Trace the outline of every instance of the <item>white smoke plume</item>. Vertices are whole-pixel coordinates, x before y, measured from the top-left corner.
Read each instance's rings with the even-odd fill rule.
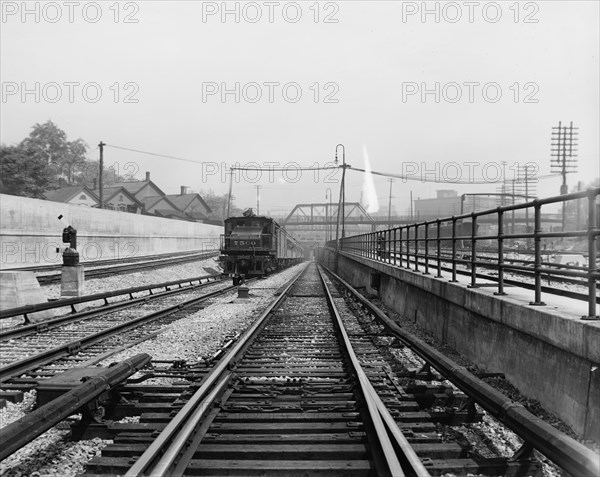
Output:
[[[363,147],[364,161],[365,165],[364,167],[365,171],[361,195],[361,202],[364,200],[363,206],[368,213],[374,213],[380,210],[372,173],[371,175],[371,167],[366,145]]]

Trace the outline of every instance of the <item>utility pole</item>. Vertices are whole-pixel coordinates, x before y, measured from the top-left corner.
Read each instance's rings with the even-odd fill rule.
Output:
[[[514,208],[511,212],[511,234],[513,234],[514,236],[515,230],[515,211]],[[512,192],[511,190],[512,204],[514,207],[515,203],[515,183],[516,179],[513,178],[511,182],[512,182]]]
[[[230,210],[231,202],[232,190],[233,176],[234,172],[232,167],[230,170],[227,174],[229,174],[230,178],[228,195],[227,204],[227,212],[225,217],[223,218],[224,220],[230,217]]]
[[[387,179],[390,185],[389,192],[388,212],[388,224],[391,228],[391,210],[392,190],[392,185],[394,181],[393,178],[389,178]]]
[[[566,178],[567,174],[571,172],[576,172],[577,165],[576,152],[578,129],[573,127],[573,122],[570,122],[569,127],[563,126],[561,121],[558,126],[553,128],[551,146],[551,172],[555,173],[557,172],[562,175],[562,183],[560,189],[560,195],[568,194],[568,188]],[[562,231],[565,231],[566,225],[566,202],[563,202],[562,213]]]
[[[577,216],[576,226],[576,230],[581,230],[581,199],[577,199],[576,204],[577,212],[576,216]],[[580,192],[582,188],[582,182],[578,180],[578,192]]]
[[[103,181],[103,169],[104,165],[103,150],[106,144],[101,141],[98,146],[99,148],[99,207],[101,210],[104,206]]]
[[[413,218],[413,193],[411,189],[410,194],[410,219],[412,222]]]
[[[260,190],[261,186],[260,185],[256,185],[255,187],[257,191],[257,215],[260,215]]]
[[[503,178],[501,194],[502,194],[501,199],[501,206],[504,207],[505,205],[505,197],[507,190],[507,181],[506,166],[507,162],[505,161],[501,161],[502,167]]]
[[[528,171],[528,167],[529,166],[525,165],[523,166],[524,172],[525,190],[526,202],[529,202],[529,188]],[[528,207],[524,210],[526,210],[526,233],[529,233],[529,207]]]

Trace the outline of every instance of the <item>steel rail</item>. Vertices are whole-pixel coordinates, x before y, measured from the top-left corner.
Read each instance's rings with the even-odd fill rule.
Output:
[[[392,476],[405,476],[404,472],[388,435],[389,431],[411,467],[409,475],[417,475],[421,477],[425,477],[430,475],[413,449],[404,436],[370,382],[363,369],[354,350],[338,310],[319,266],[317,267],[326,296],[330,311],[333,316],[343,340],[344,345],[350,359],[350,363],[356,376],[358,377],[360,386],[368,406],[369,412],[390,471]]]
[[[42,303],[6,309],[0,311],[0,320],[12,317],[31,314],[36,312],[70,306],[74,309],[74,305],[103,300],[107,303],[107,299],[125,295],[146,291],[152,293],[153,289],[166,288],[177,285],[182,289],[182,283],[190,283],[190,290],[200,285],[203,285],[202,280],[207,280],[204,285],[212,280],[216,281],[221,278],[224,278],[223,275],[207,275],[195,278],[191,278],[129,288],[79,297],[56,300]],[[195,281],[200,281],[196,286],[191,284]],[[53,320],[48,320],[43,323],[48,323]],[[149,298],[148,295],[142,298]]]
[[[84,382],[73,389],[15,421],[0,430],[0,440],[3,444],[0,450],[0,461],[4,459],[61,421],[81,408],[101,394],[109,390],[123,381],[150,362],[151,358],[148,354],[142,353],[108,368],[103,372]]]
[[[162,260],[171,258],[181,258],[197,256],[201,256],[208,253],[214,253],[216,250],[209,251],[206,250],[202,251],[191,251],[139,256],[135,257],[131,256],[124,258],[103,259],[99,260],[92,260],[81,263],[86,266],[98,266],[119,264],[131,264],[150,261],[153,257],[157,260]],[[53,271],[61,269],[63,265],[60,262],[55,264],[49,265],[28,266],[11,268],[10,271],[31,271],[41,273]]]
[[[109,336],[131,329],[168,315],[217,295],[230,291],[236,288],[235,286],[230,286],[223,289],[212,292],[149,314],[141,316],[82,338],[56,347],[39,354],[33,355],[0,368],[0,383],[4,383],[15,376],[23,373],[33,368],[41,366],[53,360],[69,355],[104,339]]]
[[[217,256],[219,252],[208,252],[198,255],[175,258],[165,259],[143,262],[136,262],[129,264],[112,266],[87,270],[85,274],[87,278],[99,277],[114,274],[118,274],[146,269],[201,260],[213,256]],[[40,275],[36,277],[41,284],[46,284],[60,281],[61,273],[56,274]]]
[[[174,295],[204,288],[209,285],[222,280],[215,280],[166,291],[151,294],[140,297],[105,305],[85,311],[69,314],[34,324],[11,328],[5,331],[0,331],[0,342],[10,339],[15,339],[34,334],[38,332],[45,332],[59,327],[66,324],[70,323],[83,321],[96,316],[128,308],[139,303],[145,303],[151,300],[163,298]]]
[[[390,333],[407,345],[423,359],[474,400],[483,408],[571,475],[597,477],[600,473],[600,461],[597,454],[580,443],[551,426],[527,411],[524,406],[513,401],[469,372],[466,368],[460,366],[420,339],[403,330],[381,310],[364,297],[348,283],[325,266],[330,274],[337,280],[364,306],[373,314]]]
[[[219,361],[216,365],[204,378],[200,387],[189,400],[127,472],[124,477],[136,477],[144,475],[150,475],[154,477],[170,475],[168,471],[181,453],[194,430],[204,415],[203,408],[207,408],[208,394],[219,381],[218,388],[226,381],[224,374],[235,361],[241,352],[257,334],[269,315],[285,298],[288,292],[296,281],[309,268],[305,266],[293,279],[288,282],[282,292],[261,314],[226,354]],[[163,456],[157,461],[158,456]]]

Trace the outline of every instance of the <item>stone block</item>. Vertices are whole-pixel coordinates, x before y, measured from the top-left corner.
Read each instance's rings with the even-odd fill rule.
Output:
[[[61,269],[61,297],[79,297],[84,295],[84,269],[83,265],[78,265],[74,266],[63,266]]]
[[[47,298],[33,272],[27,271],[2,271],[0,274],[0,309],[4,310],[23,306],[47,303]],[[53,310],[45,310],[28,314],[29,321],[33,323],[41,322],[55,317]]]

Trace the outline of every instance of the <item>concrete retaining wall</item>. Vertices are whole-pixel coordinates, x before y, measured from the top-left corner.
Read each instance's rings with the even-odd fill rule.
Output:
[[[584,321],[574,316],[565,316],[548,309],[532,307],[509,297],[494,297],[489,290],[471,289],[440,279],[342,253],[339,258],[338,271],[340,276],[356,287],[365,287],[370,292],[370,273],[380,272],[379,296],[385,304],[429,331],[442,342],[450,346],[487,371],[505,373],[507,379],[528,396],[539,400],[546,409],[554,413],[573,428],[576,433],[586,439],[600,441],[600,322]],[[325,255],[331,265],[333,257]]]
[[[222,227],[211,225],[105,210],[0,194],[0,245],[2,270],[25,266],[60,264],[62,259],[56,248],[64,248],[61,238],[62,229],[69,224],[78,230],[78,248],[82,262],[132,257],[185,251],[218,249]],[[64,218],[60,221],[56,218],[62,214]]]

